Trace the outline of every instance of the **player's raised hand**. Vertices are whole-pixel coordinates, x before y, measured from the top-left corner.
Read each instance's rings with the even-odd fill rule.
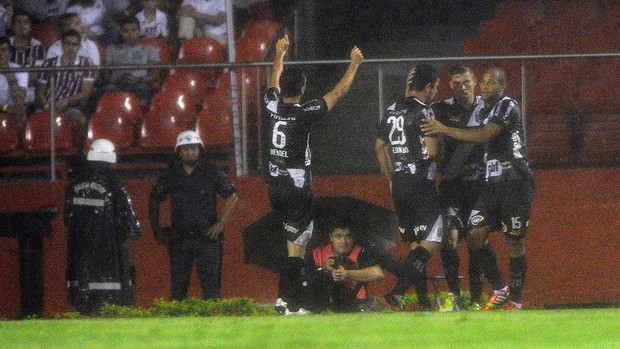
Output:
[[[361,64],[364,58],[362,53],[360,49],[356,46],[352,48],[350,56],[351,60],[352,63],[357,64]]]
[[[284,54],[288,50],[289,44],[289,39],[287,34],[286,34],[276,42],[276,53],[279,54]]]

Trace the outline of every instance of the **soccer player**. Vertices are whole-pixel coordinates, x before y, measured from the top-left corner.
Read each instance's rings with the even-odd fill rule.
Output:
[[[457,243],[464,239],[465,234],[463,222],[467,222],[470,211],[477,198],[484,183],[484,144],[464,142],[445,136],[438,166],[438,174],[441,179],[440,184],[440,193],[447,226],[441,249],[441,261],[449,288],[450,294],[440,311],[460,310],[462,303],[462,295],[458,276],[460,260],[456,249]],[[477,82],[474,72],[468,65],[456,65],[450,71],[450,86],[454,93],[453,97],[434,103],[432,106],[437,120],[450,127],[463,128],[479,128],[482,124],[482,118],[481,111],[485,105],[481,97],[474,94]],[[482,290],[483,276],[477,264],[470,257],[469,268],[469,274],[471,297],[470,306],[478,308],[478,304]]]
[[[411,250],[405,261],[405,275],[400,277],[394,289],[385,296],[385,301],[394,308],[401,307],[403,296],[412,282],[417,292],[420,310],[432,310],[426,289],[426,264],[434,253],[440,249],[444,229],[439,197],[434,186],[436,165],[434,159],[438,152],[438,139],[434,136],[425,136],[419,129],[423,119],[434,119],[434,113],[429,105],[436,94],[439,82],[438,71],[430,64],[419,64],[410,71],[407,78],[405,97],[389,106],[386,117],[381,121],[379,133],[375,143],[375,149],[382,173],[388,178],[403,240],[410,243]]]
[[[309,135],[312,127],[349,91],[359,66],[363,60],[362,52],[356,47],[351,50],[350,57],[351,61],[344,75],[334,88],[320,99],[314,99],[301,104],[306,87],[306,76],[302,70],[294,68],[283,69],[283,60],[289,46],[289,37],[285,35],[276,44],[276,54],[268,90],[265,95],[262,110],[262,125],[265,129],[265,154],[268,154],[268,172],[265,179],[269,185],[269,197],[273,209],[281,214],[283,232],[286,232],[288,257],[281,270],[279,293],[276,303],[276,311],[280,314],[303,314],[308,313],[299,305],[302,291],[305,246],[312,235],[313,227],[312,207],[313,197],[311,185]]]
[[[470,231],[467,237],[468,248],[472,251],[472,257],[479,262],[480,266],[493,288],[493,293],[481,310],[489,310],[502,307],[507,310],[518,310],[522,308],[521,301],[526,272],[525,239],[528,228],[534,189],[534,179],[525,154],[521,116],[518,103],[505,95],[506,83],[506,73],[500,68],[494,67],[484,73],[481,83],[481,94],[487,110],[483,128],[472,130],[467,130],[446,126],[436,120],[428,120],[422,129],[426,135],[444,135],[467,142],[487,143],[485,152],[486,166],[486,183],[479,198],[474,205],[469,218]],[[510,258],[510,288],[505,282],[497,264],[496,256],[488,242],[488,237],[495,225],[501,226],[508,245]]]

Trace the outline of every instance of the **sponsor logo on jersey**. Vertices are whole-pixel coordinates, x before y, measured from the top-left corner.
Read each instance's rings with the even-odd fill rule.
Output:
[[[398,228],[401,234],[405,234],[405,228],[400,227]]]
[[[299,229],[285,222],[284,224],[283,222],[283,226],[286,232],[296,234],[299,232]]]
[[[316,105],[312,105],[314,106],[309,106],[303,109],[303,111],[307,112],[310,111],[315,111],[320,109],[320,106]]]
[[[428,226],[426,225],[421,225],[414,227],[414,231],[415,235],[418,235],[419,232],[423,232],[427,230]]]
[[[475,215],[470,218],[470,223],[475,226],[479,225],[484,221],[484,217],[481,215]]]

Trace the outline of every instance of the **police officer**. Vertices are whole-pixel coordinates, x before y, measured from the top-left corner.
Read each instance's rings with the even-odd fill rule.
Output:
[[[267,179],[270,201],[274,210],[279,213],[282,221],[282,234],[286,233],[288,257],[281,269],[280,280],[279,297],[276,301],[276,312],[280,314],[306,314],[305,310],[300,309],[300,295],[302,291],[302,272],[304,263],[305,247],[313,232],[312,204],[313,198],[311,185],[309,135],[313,126],[349,91],[358,68],[363,60],[362,52],[356,46],[351,50],[350,57],[351,61],[345,74],[332,90],[319,99],[315,99],[301,104],[306,88],[306,76],[302,70],[293,68],[284,69],[283,60],[289,45],[288,35],[276,42],[276,54],[268,89],[264,97],[262,109],[262,124],[265,129],[265,154],[269,154]]]
[[[215,165],[207,162],[200,156],[204,145],[198,134],[193,131],[184,131],[178,135],[175,148],[179,159],[159,178],[150,195],[149,207],[150,221],[157,243],[168,246],[170,261],[171,285],[171,300],[181,300],[186,298],[193,264],[195,263],[202,290],[202,299],[215,299],[221,297],[221,279],[222,235],[225,224],[236,207],[238,199],[234,185],[224,172]],[[171,210],[172,228],[160,228],[159,212],[160,204],[169,194],[171,198]],[[221,217],[217,217],[217,195],[226,199]]]
[[[87,162],[78,168],[68,186],[65,204],[65,224],[68,230],[67,245],[67,283],[69,294],[69,305],[83,314],[94,314],[103,303],[122,305],[132,305],[134,301],[134,290],[127,239],[138,239],[141,235],[140,225],[133,210],[131,200],[116,174],[110,166],[116,162],[116,156],[114,144],[106,139],[97,139],[91,145],[87,155]]]

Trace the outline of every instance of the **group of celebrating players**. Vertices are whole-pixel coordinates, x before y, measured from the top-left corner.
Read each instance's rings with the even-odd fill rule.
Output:
[[[459,241],[466,241],[468,253],[471,300],[470,307],[477,307],[481,300],[483,280],[487,279],[494,291],[480,310],[504,309],[517,310],[522,309],[522,296],[527,266],[524,241],[527,232],[534,190],[534,179],[526,158],[522,121],[518,103],[506,95],[506,73],[500,68],[494,67],[485,71],[480,82],[480,96],[475,95],[477,80],[473,70],[465,65],[457,65],[450,70],[450,85],[455,97],[433,103],[439,84],[439,73],[432,65],[421,63],[412,68],[407,77],[404,97],[390,105],[379,127],[375,150],[382,172],[388,179],[403,241],[410,243],[411,249],[406,258],[397,262],[386,251],[380,259],[381,265],[399,277],[395,287],[382,299],[394,309],[403,308],[403,295],[413,285],[417,293],[420,310],[431,310],[432,306],[426,294],[426,266],[432,255],[439,251],[451,295],[450,305],[454,311],[464,307],[459,281],[459,258],[456,248]],[[363,58],[362,52],[356,47],[351,49],[349,68],[334,88],[321,98],[301,103],[306,87],[306,77],[302,70],[291,67],[284,68],[284,57],[289,47],[289,37],[285,36],[276,43],[276,57],[263,105],[263,122],[266,152],[269,156],[267,179],[272,208],[281,214],[282,228],[286,233],[288,256],[280,271],[280,288],[275,310],[288,314],[306,314],[302,301],[305,247],[312,234],[313,229],[309,134],[313,126],[348,92]],[[499,230],[505,235],[510,257],[509,282],[505,281],[497,262],[496,254],[488,240],[490,233]]]

